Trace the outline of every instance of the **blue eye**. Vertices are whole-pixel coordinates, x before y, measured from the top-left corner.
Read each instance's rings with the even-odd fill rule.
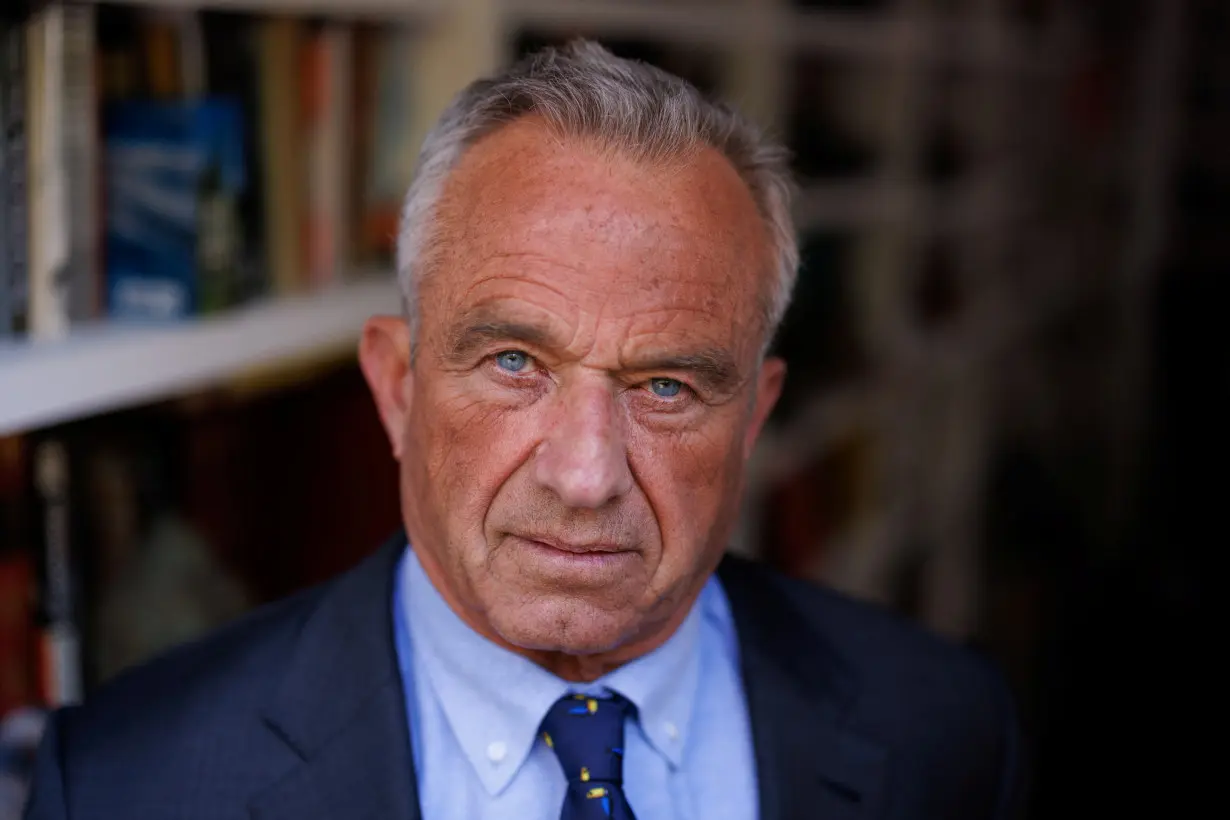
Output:
[[[510,350],[497,354],[496,361],[499,367],[504,370],[509,372],[516,373],[525,369],[529,363],[529,356],[525,353],[520,351]]]
[[[678,380],[667,378],[654,378],[649,381],[649,386],[651,390],[656,396],[664,398],[672,398],[678,395],[683,387],[682,383]]]

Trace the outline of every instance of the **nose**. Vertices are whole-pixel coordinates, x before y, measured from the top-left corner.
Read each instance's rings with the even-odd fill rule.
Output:
[[[536,452],[534,477],[543,486],[555,493],[566,506],[577,508],[599,508],[630,491],[633,480],[627,456],[625,440],[615,398],[608,387],[601,385],[588,385],[563,391],[556,398],[559,404],[550,430]]]

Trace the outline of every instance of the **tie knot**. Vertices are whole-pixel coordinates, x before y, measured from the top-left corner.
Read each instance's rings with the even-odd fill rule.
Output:
[[[565,696],[553,705],[542,722],[542,738],[556,755],[569,782],[574,785],[589,783],[618,785],[622,783],[622,766],[624,750],[624,722],[634,711],[633,704],[617,694],[603,697],[576,695]],[[588,788],[601,788],[597,785]]]

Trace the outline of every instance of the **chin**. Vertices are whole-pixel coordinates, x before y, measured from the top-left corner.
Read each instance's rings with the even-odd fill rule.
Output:
[[[638,619],[626,611],[614,612],[574,599],[563,601],[540,598],[522,606],[489,616],[491,624],[505,641],[522,649],[539,652],[556,652],[572,655],[594,655],[613,651],[631,640],[638,631]]]

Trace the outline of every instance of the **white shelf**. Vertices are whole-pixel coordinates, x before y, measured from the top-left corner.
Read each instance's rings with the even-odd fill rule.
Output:
[[[120,3],[125,5],[153,7],[174,10],[215,10],[238,11],[263,14],[296,14],[359,18],[374,18],[394,20],[406,17],[417,17],[429,12],[438,12],[446,7],[448,0],[91,0],[96,3]]]
[[[400,294],[392,278],[381,277],[357,282],[312,295],[255,303],[226,314],[175,324],[151,326],[100,325],[83,327],[63,341],[25,342],[0,345],[0,435],[16,433],[183,394],[248,374],[312,359],[344,354],[355,346],[363,323],[370,315],[399,313]]]

